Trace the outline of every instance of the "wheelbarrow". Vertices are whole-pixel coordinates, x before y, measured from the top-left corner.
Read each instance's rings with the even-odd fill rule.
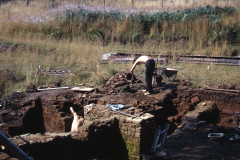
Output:
[[[174,81],[177,75],[177,72],[187,67],[184,67],[180,69],[176,70],[177,69],[167,68],[159,67],[161,68],[156,68],[156,72],[158,72],[158,75],[161,75],[165,77],[166,80],[168,78],[169,81],[171,77],[173,82]]]

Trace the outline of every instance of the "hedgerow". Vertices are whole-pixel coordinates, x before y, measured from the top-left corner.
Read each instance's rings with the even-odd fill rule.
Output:
[[[54,35],[67,36],[83,36],[91,40],[95,40],[95,36],[99,41],[99,36],[103,40],[116,39],[124,39],[127,41],[132,42],[135,37],[148,38],[154,37],[160,40],[164,38],[179,37],[188,37],[190,36],[199,37],[201,33],[193,32],[195,31],[194,26],[199,25],[205,21],[209,22],[208,29],[204,36],[204,41],[208,43],[211,42],[220,41],[223,39],[227,39],[231,42],[236,42],[239,38],[238,25],[233,26],[235,27],[223,26],[221,24],[223,16],[232,16],[236,11],[236,9],[232,7],[223,7],[225,8],[206,6],[206,7],[190,8],[183,11],[178,10],[174,12],[154,12],[154,13],[142,11],[137,13],[127,13],[120,10],[90,10],[80,7],[74,10],[68,10],[58,17],[58,24],[61,29],[65,31],[62,35],[57,33]],[[151,29],[155,26],[155,34],[150,35]],[[173,31],[171,28],[175,25],[177,29]],[[179,26],[184,26],[188,28],[187,30]],[[218,24],[218,28],[216,28],[216,24]]]

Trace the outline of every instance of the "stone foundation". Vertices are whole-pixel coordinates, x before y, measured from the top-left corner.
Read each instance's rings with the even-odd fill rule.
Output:
[[[80,127],[78,132],[53,133],[47,132],[43,134],[26,134],[12,138],[10,139],[25,152],[36,160],[50,160],[54,159],[63,160],[69,159],[73,160],[86,159],[97,159],[101,158],[108,159],[116,159],[123,160],[127,159],[132,160],[137,160],[142,159],[141,153],[151,150],[151,146],[154,138],[157,126],[155,124],[153,115],[147,113],[139,117],[134,118],[112,111],[107,107],[103,105],[95,105],[85,116],[86,121],[83,126]]]

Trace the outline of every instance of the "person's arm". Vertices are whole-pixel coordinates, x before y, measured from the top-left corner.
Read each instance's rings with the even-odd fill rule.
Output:
[[[133,71],[138,63],[138,58],[133,65],[130,71],[132,75],[133,78],[135,78],[135,74],[134,76]]]

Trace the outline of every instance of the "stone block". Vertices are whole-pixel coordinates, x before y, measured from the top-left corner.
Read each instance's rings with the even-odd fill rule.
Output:
[[[136,138],[137,137],[140,137],[141,135],[141,133],[135,133]]]
[[[134,127],[129,129],[133,132],[137,131],[136,130],[136,128],[135,129]]]
[[[128,123],[131,123],[132,122],[132,118],[128,117],[124,120]]]
[[[125,123],[125,117],[120,117],[120,122]]]
[[[118,120],[120,120],[120,116],[118,115],[114,115],[114,117]]]
[[[34,144],[38,142],[37,141],[31,140],[29,142],[30,144]]]
[[[136,128],[136,132],[138,132],[138,133],[142,131],[142,128],[138,127],[140,128]]]
[[[121,127],[125,127],[126,125],[126,123],[122,123]]]
[[[123,126],[121,129],[125,131],[127,130],[127,127]]]
[[[154,115],[147,113],[145,113],[145,114],[141,116],[141,118],[146,120],[147,119],[155,118],[154,117]]]
[[[132,123],[139,124],[143,121],[142,120],[141,118],[134,118],[133,120],[132,118]]]
[[[135,132],[131,132],[131,136],[135,136]]]
[[[137,124],[132,123],[131,126],[132,127],[136,128]]]

